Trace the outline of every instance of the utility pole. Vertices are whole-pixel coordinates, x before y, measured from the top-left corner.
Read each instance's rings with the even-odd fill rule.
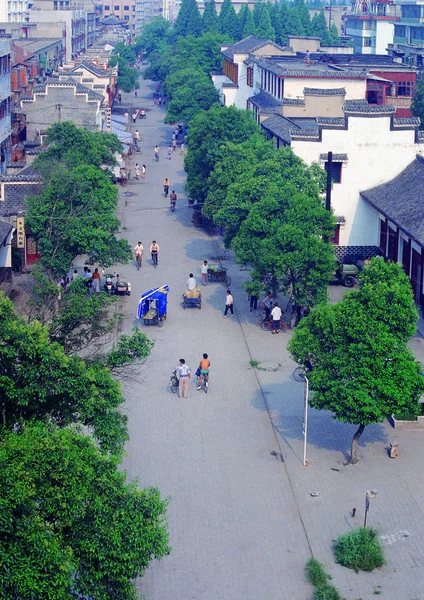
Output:
[[[58,109],[58,121],[60,124],[61,120],[61,114],[62,104],[58,103],[60,104],[56,104],[55,108],[56,108],[57,111]]]

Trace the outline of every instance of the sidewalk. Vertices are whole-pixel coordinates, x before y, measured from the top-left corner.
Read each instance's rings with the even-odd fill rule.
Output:
[[[177,151],[169,162],[165,155],[173,129],[163,124],[164,109],[153,106],[154,83],[142,81],[138,96],[123,94],[122,106],[145,108],[148,119],[136,122],[141,136],[142,153],[131,160],[147,165],[147,179],[139,182],[133,180],[121,193],[120,217],[125,225],[124,234],[133,246],[140,238],[146,250],[153,238],[161,245],[159,266],[155,271],[146,259],[139,273],[132,264],[121,268],[122,276],[131,279],[133,295],[122,300],[124,334],[134,326],[143,327],[135,318],[139,294],[157,285],[170,285],[168,319],[162,328],[146,328],[146,333],[156,342],[151,356],[141,370],[141,381],[124,385],[130,437],[125,465],[130,478],[139,477],[141,486],[154,485],[171,498],[168,516],[172,553],[160,562],[153,562],[138,587],[148,600],[308,600],[313,592],[304,579],[304,566],[311,553],[333,574],[335,584],[347,600],[371,600],[379,590],[384,600],[411,600],[424,598],[424,550],[420,541],[424,538],[424,470],[423,431],[393,431],[387,423],[366,428],[360,444],[361,462],[354,467],[345,464],[354,426],[341,424],[325,412],[309,411],[308,468],[302,467],[303,386],[292,379],[294,365],[285,348],[291,333],[272,336],[258,327],[241,284],[248,275],[221,246],[221,239],[193,226],[184,188],[183,160]],[[363,522],[365,492],[375,488],[380,491],[369,512],[369,524],[379,528],[386,547],[387,564],[381,572],[358,575],[334,564],[331,548],[334,538]],[[225,290],[218,282],[202,289],[202,310],[182,309],[181,296],[190,271],[199,279],[202,260],[214,262],[221,257],[232,279],[231,290],[235,299],[235,317],[222,318]],[[169,375],[180,357],[184,357],[194,372],[203,352],[208,352],[212,363],[210,393],[197,392],[191,381],[188,400],[179,399],[166,389]],[[178,194],[177,211],[171,215],[161,187],[166,175]],[[399,441],[401,457],[393,461],[387,457],[386,449],[395,436]],[[415,337],[411,344],[419,359],[424,357],[423,338]],[[161,147],[160,163],[155,163],[152,150],[157,142]],[[251,368],[250,361],[256,359],[264,370]],[[356,519],[351,518],[352,508],[358,509]],[[317,498],[309,495],[314,490],[321,492]]]

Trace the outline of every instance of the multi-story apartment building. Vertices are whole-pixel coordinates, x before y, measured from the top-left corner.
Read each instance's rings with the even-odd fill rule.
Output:
[[[0,0],[0,22],[25,22],[28,16],[28,0]]]
[[[6,163],[10,160],[11,152],[11,62],[11,40],[10,36],[4,35],[0,35],[0,162],[1,175],[5,175]]]
[[[156,17],[161,16],[172,23],[176,20],[181,3],[181,0],[136,0],[136,16],[137,30],[145,23],[147,23]]]
[[[388,54],[388,45],[392,43],[395,29],[395,24],[400,20],[400,7],[394,4],[394,0],[354,0],[352,13],[343,16],[345,32],[346,36],[350,37],[354,45],[355,53],[370,54]]]
[[[58,32],[65,28],[65,60],[71,60],[78,56],[78,54],[85,51],[87,47],[87,12],[83,9],[65,8],[61,10],[47,10],[34,8],[30,12],[30,21],[37,24],[37,30],[41,32],[45,36],[50,35],[46,32],[50,31],[53,37],[60,37]]]
[[[401,17],[399,22],[395,24],[393,43],[389,45],[389,54],[396,57],[401,58],[403,62],[414,65],[421,69],[424,63],[423,59],[424,55],[424,2],[419,0],[396,0],[400,7]]]
[[[136,0],[102,0],[102,17],[114,16],[128,23],[128,27],[131,34],[136,34]]]

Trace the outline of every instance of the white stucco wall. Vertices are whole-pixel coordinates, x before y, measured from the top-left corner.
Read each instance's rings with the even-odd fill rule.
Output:
[[[376,21],[376,41],[375,54],[388,54],[387,50],[388,44],[393,44],[394,36],[394,23],[385,21]]]
[[[414,130],[390,131],[390,120],[389,116],[365,117],[348,117],[348,130],[322,129],[322,142],[294,140],[292,144],[293,151],[307,163],[317,162],[323,166],[319,155],[331,151],[335,154],[347,154],[348,162],[343,164],[341,184],[333,184],[332,197],[332,206],[336,215],[345,217],[346,223],[340,228],[340,245],[378,245],[378,213],[359,197],[360,192],[389,181],[401,173],[415,158],[417,152],[424,152],[424,144],[416,144]]]
[[[325,78],[288,78],[284,77],[284,98],[303,98],[303,91],[305,87],[323,89],[329,89],[346,88],[346,100],[353,99],[364,99],[366,96],[366,79],[334,78],[335,79]]]
[[[10,233],[7,238],[6,243],[0,245],[0,268],[11,268],[12,264],[11,242],[13,234],[16,229],[12,228]]]

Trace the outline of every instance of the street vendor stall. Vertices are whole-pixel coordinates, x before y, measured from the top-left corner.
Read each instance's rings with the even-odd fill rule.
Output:
[[[150,290],[141,296],[138,306],[137,317],[143,319],[144,325],[157,324],[160,328],[167,317],[167,297],[169,290],[169,285],[164,285],[164,286]]]

